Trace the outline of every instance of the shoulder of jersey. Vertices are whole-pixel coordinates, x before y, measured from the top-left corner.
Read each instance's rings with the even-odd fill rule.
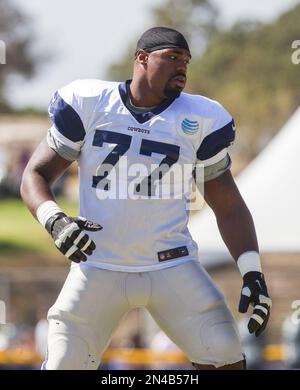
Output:
[[[207,97],[200,95],[195,95],[182,92],[180,96],[179,102],[181,106],[185,109],[192,111],[201,113],[210,116],[218,115],[220,112],[224,111],[224,107],[218,102]]]
[[[64,87],[59,90],[59,94],[64,98],[72,97],[70,96],[75,95],[81,97],[96,97],[101,95],[106,92],[108,92],[116,88],[119,84],[118,82],[114,82],[106,81],[95,79],[79,79],[70,83]]]

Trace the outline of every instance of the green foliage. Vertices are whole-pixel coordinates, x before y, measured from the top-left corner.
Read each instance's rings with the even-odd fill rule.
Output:
[[[9,112],[9,107],[5,98],[5,91],[9,78],[13,74],[29,78],[33,76],[36,70],[36,66],[40,61],[40,56],[38,60],[32,53],[31,49],[33,41],[33,35],[29,27],[30,23],[29,19],[22,13],[16,9],[16,7],[7,0],[0,0],[0,40],[4,42],[6,47],[6,64],[0,64],[0,112]]]
[[[1,217],[0,232],[0,257],[4,255],[17,254],[23,255],[32,253],[38,255],[50,258],[55,258],[61,256],[59,252],[55,247],[51,239],[45,229],[35,220],[21,200],[17,199],[0,199],[0,213]],[[59,199],[58,202],[68,215],[77,215],[77,206],[68,202]]]
[[[184,34],[189,43],[192,52],[194,56],[198,56],[203,50],[206,44],[217,30],[217,21],[218,11],[209,0],[187,0],[183,1],[179,0],[167,0],[163,6],[153,9],[153,14],[156,26],[165,26],[177,29]]]
[[[162,6],[152,9],[153,21],[153,26],[165,26],[177,29],[184,34],[189,43],[191,50],[195,56],[199,55],[203,50],[209,40],[217,29],[217,17],[218,13],[215,7],[207,0],[178,0],[166,0]],[[107,72],[107,79],[119,81],[130,78],[132,74],[132,71],[136,42],[139,37],[136,37],[136,40],[129,45],[127,50],[121,61],[110,66]]]
[[[217,34],[203,55],[194,61],[190,71],[188,88],[189,92],[203,94],[220,101],[232,114],[235,118],[241,135],[239,143],[243,150],[248,152],[250,157],[260,149],[266,137],[271,137],[283,124],[300,104],[300,67],[291,62],[291,45],[293,41],[300,37],[299,21],[300,17],[300,5],[283,15],[270,25],[239,23],[228,31]]]
[[[199,52],[192,52],[193,56],[188,74],[187,92],[204,95],[217,100],[226,107],[236,120],[238,131],[237,149],[251,159],[265,145],[266,141],[276,133],[300,104],[300,65],[293,64],[291,60],[292,50],[291,45],[294,40],[300,39],[300,4],[270,24],[266,24],[251,22],[240,22],[224,32],[216,29],[217,13],[208,1],[186,1],[183,8],[181,0],[167,0],[162,7],[154,10],[154,25],[166,25],[179,29],[191,40],[195,47],[198,35],[201,42],[206,44],[206,49]],[[109,73],[111,79],[122,80],[130,77],[132,70],[134,44],[120,63],[111,65]]]

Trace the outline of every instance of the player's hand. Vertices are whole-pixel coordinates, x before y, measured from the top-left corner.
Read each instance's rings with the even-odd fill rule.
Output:
[[[95,244],[84,231],[97,231],[102,229],[102,226],[87,220],[81,217],[69,217],[62,213],[59,213],[50,218],[47,222],[45,227],[52,237],[57,248],[69,259],[77,263],[88,260],[86,255],[91,255],[93,251],[96,247]]]
[[[246,273],[243,278],[244,283],[242,288],[240,301],[239,304],[239,312],[243,313],[247,312],[250,302],[254,308],[253,313],[249,321],[248,325],[248,329],[250,333],[255,333],[256,336],[258,336],[262,333],[266,326],[270,315],[270,309],[272,305],[272,302],[269,296],[263,274],[259,272],[252,271]]]

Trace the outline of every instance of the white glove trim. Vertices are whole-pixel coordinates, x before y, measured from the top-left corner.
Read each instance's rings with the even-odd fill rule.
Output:
[[[250,317],[259,323],[259,325],[262,325],[264,321],[259,315],[255,314],[254,314]]]
[[[259,302],[262,304],[266,304],[270,307],[272,307],[272,302],[271,298],[265,296],[261,294],[259,296]]]
[[[85,236],[85,232],[82,231],[74,241],[74,244],[77,245],[81,239]]]
[[[241,292],[242,295],[249,297],[251,296],[251,292],[249,288],[250,287],[243,287],[243,288]]]
[[[89,239],[85,245],[79,250],[84,251],[85,251],[91,243],[91,239]]]
[[[254,309],[258,309],[262,311],[263,313],[264,311],[264,314],[268,315],[269,311],[264,307],[260,305],[256,305]]]
[[[66,257],[68,258],[74,254],[78,249],[79,248],[75,245],[72,245],[72,247],[68,249],[68,250],[65,254]]]
[[[71,236],[75,230],[76,231],[80,229],[79,228],[78,225],[74,222],[73,221],[70,225],[63,229],[61,233],[55,241],[55,245],[60,248],[62,244],[64,244],[66,240],[66,238]]]

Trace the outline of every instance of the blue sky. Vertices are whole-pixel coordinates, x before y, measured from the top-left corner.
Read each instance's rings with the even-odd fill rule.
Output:
[[[87,0],[83,1],[61,0],[13,0],[17,7],[27,13],[32,19],[31,27],[37,37],[34,49],[37,54],[42,50],[52,52],[52,59],[42,67],[35,78],[26,82],[17,78],[11,83],[9,93],[11,101],[17,107],[33,106],[45,109],[52,93],[58,88],[77,78],[104,78],[106,68],[112,63],[121,58],[130,42],[137,37],[146,29],[152,26],[151,13],[151,7],[164,3],[164,0],[129,0],[125,1],[117,0]],[[296,4],[300,0],[253,0],[249,2],[243,2],[239,0],[213,0],[220,10],[222,24],[229,25],[240,19],[253,18],[264,21],[269,21],[275,18],[281,13]]]

